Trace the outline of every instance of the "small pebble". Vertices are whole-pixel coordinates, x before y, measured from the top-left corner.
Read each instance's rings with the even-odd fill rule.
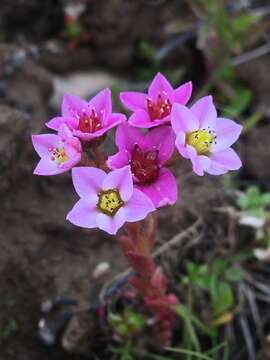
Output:
[[[107,262],[100,262],[95,268],[92,273],[92,277],[95,279],[97,279],[104,275],[108,272],[110,268],[110,264]]]
[[[49,313],[52,309],[54,305],[53,301],[52,301],[49,299],[44,301],[41,304],[40,309],[41,307],[41,312],[45,313]]]
[[[18,68],[22,68],[26,60],[26,54],[24,50],[18,50],[14,55],[13,61],[15,66]]]
[[[56,342],[56,338],[54,333],[52,331],[46,324],[45,319],[41,318],[38,325],[39,328],[38,333],[39,338],[43,344],[49,347],[53,346]]]

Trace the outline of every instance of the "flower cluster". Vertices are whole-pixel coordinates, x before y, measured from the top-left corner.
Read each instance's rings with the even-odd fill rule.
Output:
[[[80,199],[66,218],[76,225],[89,228],[98,227],[113,235],[126,221],[131,222],[143,219],[148,213],[165,205],[172,205],[176,202],[178,195],[176,180],[168,165],[176,147],[180,155],[191,160],[193,171],[201,177],[205,173],[217,175],[241,168],[241,161],[231,146],[239,137],[242,127],[230,119],[219,118],[211,96],[202,97],[190,107],[186,106],[190,99],[192,91],[191,81],[174,89],[163,75],[158,73],[149,87],[148,93],[130,92],[121,92],[120,98],[124,106],[133,112],[127,121],[125,114],[112,112],[111,93],[109,89],[104,89],[88,102],[74,95],[64,95],[61,116],[55,117],[46,124],[48,128],[55,130],[57,134],[34,135],[32,139],[34,147],[41,159],[34,171],[36,175],[55,175],[71,169],[74,186]],[[98,147],[109,130],[117,126],[115,140],[118,151],[115,155],[109,156],[106,163],[101,166],[85,168],[82,160],[87,151]],[[107,170],[108,174],[97,167]]]
[[[173,173],[169,168],[174,162],[177,150],[182,157],[191,160],[193,171],[201,177],[205,173],[217,175],[241,168],[241,161],[231,146],[239,137],[242,127],[231,120],[218,117],[211,95],[201,98],[191,106],[187,106],[192,92],[192,82],[185,83],[174,90],[163,74],[158,73],[151,83],[147,94],[135,92],[124,92],[120,94],[121,103],[132,112],[128,120],[124,114],[112,112],[111,93],[109,89],[104,89],[88,102],[73,95],[64,95],[61,115],[50,120],[46,125],[57,134],[32,135],[33,146],[41,159],[33,172],[38,175],[55,175],[72,169],[72,178],[74,187],[80,198],[68,214],[67,219],[75,225],[86,228],[99,228],[113,235],[125,224],[127,234],[120,236],[119,243],[134,272],[129,281],[143,296],[145,306],[155,314],[160,345],[169,345],[176,317],[174,306],[178,301],[174,294],[167,294],[167,280],[160,267],[156,266],[151,254],[157,227],[156,209],[168,205],[172,205],[177,201],[178,193],[177,183]],[[115,143],[118,149],[116,154],[109,156],[105,155],[100,151],[99,146],[105,138],[107,131],[116,127]]]

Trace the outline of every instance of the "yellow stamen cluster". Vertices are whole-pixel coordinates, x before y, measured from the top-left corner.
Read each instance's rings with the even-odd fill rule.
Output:
[[[68,157],[66,153],[65,152],[64,147],[60,147],[62,148],[56,148],[52,150],[52,160],[58,161],[57,162],[59,165],[67,161],[68,159]]]
[[[97,205],[100,210],[105,214],[110,216],[114,216],[117,212],[123,205],[124,203],[121,198],[118,190],[116,189],[109,189],[111,190],[102,191],[98,194],[99,196],[99,200]]]
[[[212,144],[215,139],[215,137],[213,133],[211,133],[211,131],[203,129],[204,130],[198,130],[188,133],[186,137],[186,144],[188,144],[192,146],[196,149],[198,155],[209,155],[210,150]]]

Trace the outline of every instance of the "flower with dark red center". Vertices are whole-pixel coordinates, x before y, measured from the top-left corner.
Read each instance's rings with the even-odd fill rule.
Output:
[[[162,119],[170,115],[171,111],[172,105],[169,99],[165,98],[164,99],[160,93],[159,92],[156,102],[155,102],[149,98],[147,98],[147,109],[151,120],[153,121],[156,119]]]
[[[120,168],[128,164],[131,166],[131,170],[135,187],[145,193],[152,201],[157,208],[168,204],[173,205],[177,199],[177,186],[175,178],[169,169],[164,167],[165,162],[170,158],[174,150],[175,136],[170,126],[164,126],[152,129],[148,133],[144,133],[126,123],[124,123],[117,128],[116,133],[116,142],[119,152],[114,155],[109,157],[107,163],[111,169],[115,169]]]
[[[49,121],[46,125],[53,130],[58,130],[63,123],[69,127],[74,135],[84,141],[91,141],[102,136],[110,129],[118,125],[126,120],[126,116],[119,113],[112,113],[112,108],[111,93],[109,89],[104,89],[88,102],[87,102],[77,96],[65,94],[62,105],[62,116],[56,117]]]
[[[158,156],[159,150],[151,150],[147,152],[143,152],[139,145],[135,144],[132,152],[130,162],[132,173],[134,177],[136,182],[140,184],[150,184],[156,180],[159,175],[159,171]]]
[[[185,105],[189,101],[192,90],[192,83],[188,82],[175,89],[174,90],[168,81],[162,74],[158,73],[153,80],[149,87],[148,94],[136,92],[123,92],[120,94],[120,98],[123,104],[130,110],[134,112],[129,119],[129,123],[133,126],[144,128],[149,128],[165,124],[170,122],[171,109],[173,104],[177,103]]]

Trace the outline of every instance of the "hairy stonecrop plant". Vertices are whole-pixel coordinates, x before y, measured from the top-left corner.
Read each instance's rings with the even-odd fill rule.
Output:
[[[124,92],[120,94],[121,101],[132,113],[128,120],[124,114],[112,112],[111,90],[105,89],[97,94],[94,98],[87,102],[74,95],[64,95],[61,116],[55,117],[47,123],[47,127],[57,132],[56,134],[33,135],[32,140],[35,150],[41,158],[33,173],[37,175],[55,175],[72,169],[72,178],[74,187],[79,197],[78,201],[67,215],[67,219],[75,225],[85,228],[98,228],[115,236],[121,227],[125,225],[125,232],[119,236],[119,243],[134,272],[129,281],[142,295],[146,306],[156,317],[157,331],[162,345],[169,345],[176,318],[175,306],[178,302],[176,296],[167,292],[167,280],[161,268],[155,264],[151,254],[157,231],[157,209],[164,206],[173,205],[178,199],[177,181],[169,167],[175,164],[175,146],[181,156],[191,160],[193,170],[199,177],[207,173],[214,175],[224,174],[231,170],[238,170],[241,166],[241,161],[231,146],[239,137],[242,127],[231,120],[217,117],[217,112],[211,96],[204,97],[195,102],[191,107],[187,107],[192,91],[192,82],[186,83],[174,90],[163,74],[158,73],[153,80],[147,93],[131,92]],[[100,146],[105,138],[107,131],[117,126],[115,140],[118,150],[116,154],[109,156],[100,150]]]

